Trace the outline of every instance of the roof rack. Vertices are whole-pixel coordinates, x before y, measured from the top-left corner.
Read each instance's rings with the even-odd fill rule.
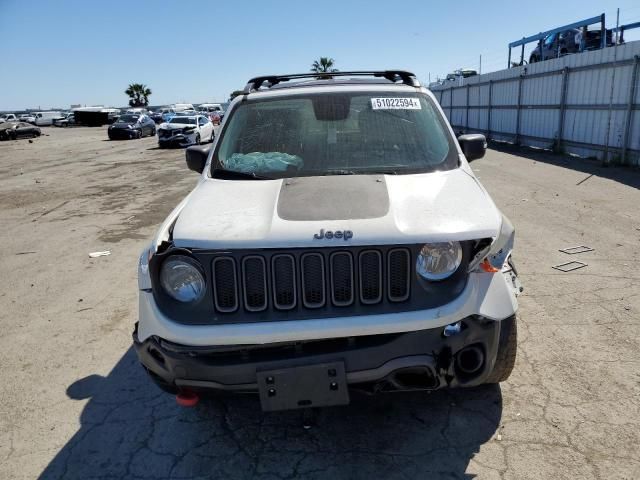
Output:
[[[420,84],[414,73],[400,70],[387,70],[383,71],[351,71],[325,72],[319,73],[313,72],[297,74],[261,76],[250,79],[247,84],[244,90],[244,94],[259,90],[263,84],[268,83],[268,89],[282,82],[293,80],[311,78],[322,80],[337,77],[357,77],[362,76],[384,78],[392,82],[396,82],[400,79],[403,84],[415,87],[420,87]]]

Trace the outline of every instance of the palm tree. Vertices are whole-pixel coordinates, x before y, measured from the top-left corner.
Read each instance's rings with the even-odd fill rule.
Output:
[[[124,93],[130,97],[129,104],[132,107],[144,107],[148,106],[149,102],[149,96],[153,93],[147,86],[143,84],[134,83],[129,85]]]
[[[320,57],[320,59],[313,62],[311,69],[312,72],[319,73],[325,73],[336,72],[339,70],[331,67],[333,67],[336,61],[332,58],[326,57]]]

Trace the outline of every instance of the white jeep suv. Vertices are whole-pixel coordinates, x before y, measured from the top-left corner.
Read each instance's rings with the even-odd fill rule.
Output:
[[[254,77],[230,105],[223,128],[214,145],[187,149],[187,165],[201,174],[196,187],[167,218],[139,261],[139,320],[132,336],[140,362],[161,388],[175,394],[182,405],[192,404],[206,391],[257,392],[264,411],[346,404],[352,391],[380,392],[469,386],[506,380],[515,364],[517,295],[521,288],[511,261],[514,231],[472,172],[467,162],[485,155],[486,141],[482,135],[463,135],[457,139],[433,96],[411,73],[400,70]]]

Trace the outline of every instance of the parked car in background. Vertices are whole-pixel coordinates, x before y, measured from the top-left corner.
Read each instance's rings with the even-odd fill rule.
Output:
[[[125,113],[130,114],[137,114],[139,115],[146,114],[144,115],[148,114],[148,110],[145,108],[141,107],[137,107],[135,108],[131,108],[127,109]]]
[[[61,111],[45,111],[43,112],[34,112],[35,120],[35,125],[42,126],[49,126],[53,124],[53,119],[61,116]]]
[[[162,107],[160,108],[155,110],[154,112],[150,113],[150,117],[157,123],[161,123],[165,121],[168,121],[169,118],[165,120],[165,113],[166,115],[170,115],[172,116],[175,112],[172,108],[168,107]]]
[[[75,115],[74,113],[69,113],[71,114],[67,115],[64,119],[56,120],[54,124],[53,125],[57,127],[63,127],[76,126]]]
[[[211,122],[215,125],[220,125],[222,119],[220,113],[218,112],[212,112],[208,114],[208,116]]]
[[[577,28],[573,28],[560,32],[549,35],[542,41],[542,53],[539,44],[531,53],[529,59],[529,63],[534,63],[567,55],[580,52],[580,46],[582,40],[584,43],[582,50],[595,50],[601,48],[601,41],[602,35],[600,30],[587,30],[585,39],[582,31]],[[607,46],[613,45],[611,30],[606,30],[606,42]]]
[[[168,122],[162,124],[158,130],[158,143],[160,148],[171,146],[184,146],[203,143],[201,142],[212,142],[214,138],[214,130],[213,125],[209,119],[203,115],[198,115],[182,116],[178,114]]]
[[[4,115],[0,116],[0,122],[14,122],[18,121],[18,117],[14,114],[2,114]]]
[[[72,115],[72,112],[62,112],[59,117],[53,118],[52,121],[52,125],[55,126],[56,126],[58,122],[65,119],[69,116]]]
[[[195,111],[193,104],[187,103],[177,103],[172,105],[171,106],[171,107],[175,112],[186,111],[186,110]]]
[[[156,127],[155,123],[148,115],[130,114],[125,113],[114,123],[108,127],[108,136],[110,140],[121,139],[141,138],[145,136],[156,136]]]
[[[449,81],[457,82],[462,86],[463,79],[478,75],[478,73],[476,70],[469,68],[462,68],[448,74],[445,79],[445,82],[451,82]]]
[[[14,140],[20,138],[32,138],[41,136],[41,131],[38,127],[25,122],[7,122],[0,124],[0,140]]]
[[[35,120],[36,120],[34,115],[30,113],[25,113],[27,114],[22,114],[18,116],[18,119],[19,121],[28,123],[35,124]]]
[[[122,113],[120,109],[113,109],[107,108],[102,111],[107,113],[107,120],[110,124],[114,123],[118,120]]]

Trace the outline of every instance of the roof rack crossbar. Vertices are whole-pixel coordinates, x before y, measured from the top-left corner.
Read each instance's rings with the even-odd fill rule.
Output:
[[[371,77],[384,78],[392,82],[396,82],[399,78],[403,84],[415,87],[420,87],[420,84],[414,73],[400,70],[387,70],[383,71],[344,71],[320,73],[311,72],[307,73],[280,75],[271,75],[252,78],[248,81],[243,93],[248,93],[259,90],[267,82],[269,88],[286,81],[309,78],[324,79],[330,79],[336,77],[346,77],[367,76]]]

